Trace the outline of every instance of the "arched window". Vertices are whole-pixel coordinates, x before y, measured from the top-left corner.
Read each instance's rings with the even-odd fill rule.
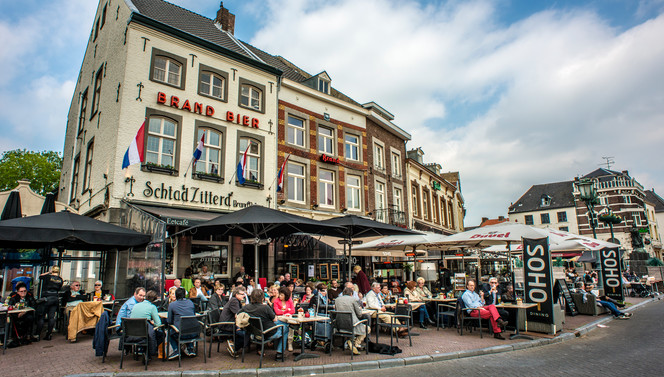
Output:
[[[222,135],[219,131],[209,128],[199,128],[197,133],[196,144],[205,133],[204,146],[200,159],[195,163],[195,171],[198,173],[217,175],[221,175],[221,167],[223,155],[223,139]]]
[[[241,85],[240,102],[240,106],[251,108],[258,111],[262,111],[262,96],[263,94],[261,90],[255,86],[247,84]]]
[[[221,99],[225,99],[224,87],[225,89],[225,78],[215,73],[205,71],[200,74],[200,92],[205,95]]]
[[[259,140],[244,137],[240,138],[239,149],[239,157],[238,161],[241,161],[246,150],[247,152],[247,161],[244,174],[245,180],[249,182],[261,183],[261,146]],[[249,150],[246,149],[249,144]]]
[[[175,163],[177,134],[177,123],[173,120],[169,118],[161,116],[151,116],[149,119],[149,125],[147,138],[146,155],[145,157],[146,163],[152,163],[158,165],[174,168]]]
[[[176,86],[181,86],[181,79],[182,65],[178,62],[171,58],[163,56],[156,56],[154,59],[153,80],[165,83]]]

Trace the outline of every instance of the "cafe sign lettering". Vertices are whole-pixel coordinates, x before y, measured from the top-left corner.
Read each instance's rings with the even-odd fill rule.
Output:
[[[323,162],[334,164],[340,164],[340,160],[339,158],[335,158],[328,156],[325,154],[321,154],[320,159]]]
[[[207,105],[197,102],[191,103],[188,99],[182,100],[178,97],[173,95],[169,96],[162,92],[157,92],[157,103],[178,109],[203,115],[209,117],[213,117],[215,113],[215,110],[213,106]],[[225,118],[226,121],[238,124],[244,126],[259,129],[259,119],[231,111],[226,111]]]
[[[168,201],[172,201],[184,203],[188,203],[201,204],[224,207],[245,208],[255,204],[250,201],[244,202],[240,202],[231,199],[233,193],[225,194],[219,194],[213,191],[200,189],[199,187],[182,185],[183,186],[174,188],[171,184],[167,186],[163,183],[154,185],[151,181],[147,181],[142,192],[143,196],[147,198]]]

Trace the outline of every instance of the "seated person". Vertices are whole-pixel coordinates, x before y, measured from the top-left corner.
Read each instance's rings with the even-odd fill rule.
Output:
[[[80,291],[81,286],[80,282],[76,281],[72,281],[69,287],[70,289],[68,293],[64,295],[63,300],[63,305],[68,307],[72,307],[77,305],[83,301],[84,297]]]
[[[274,311],[277,316],[291,316],[295,314],[295,310],[293,301],[291,295],[291,290],[286,286],[279,287],[278,296],[274,298],[272,307]],[[289,330],[287,347],[289,352],[293,352],[293,343],[294,331],[291,327]]]
[[[508,284],[505,291],[501,293],[501,301],[505,302],[509,302],[513,303],[516,302],[517,297],[514,291],[514,287],[512,284]]]
[[[339,312],[350,312],[352,316],[352,322],[355,323],[359,322],[362,315],[362,310],[357,300],[353,299],[352,295],[351,288],[344,288],[344,295],[339,297],[335,300],[335,310]],[[360,354],[358,349],[366,336],[367,335],[365,326],[357,326],[353,328],[353,334],[355,337],[353,341],[349,340],[347,341],[348,347],[352,350],[353,354],[358,355]],[[373,284],[378,284],[378,288],[380,285],[377,283]]]
[[[622,312],[618,309],[614,303],[606,300],[604,296],[600,297],[599,290],[595,289],[594,284],[584,284],[583,287],[578,289],[579,292],[583,294],[583,298],[584,304],[588,299],[587,297],[588,293],[592,293],[595,297],[597,305],[603,307],[607,309],[613,314],[615,318],[620,319],[628,319],[632,317],[632,313],[628,313]]]
[[[298,301],[302,304],[309,304],[313,296],[313,290],[311,286],[310,285],[306,285],[304,289],[304,293],[301,297],[300,301]]]
[[[317,293],[313,295],[309,301],[309,306],[312,308],[317,308],[317,311],[321,313],[327,313],[327,307],[330,303],[327,290],[327,285],[324,283],[319,283],[316,288]]]
[[[116,325],[120,325],[123,318],[131,318],[131,312],[133,308],[137,303],[142,302],[145,298],[146,292],[145,288],[141,287],[137,287],[134,292],[134,295],[127,300],[122,306],[119,311],[116,320]]]
[[[498,305],[500,300],[502,299],[501,290],[498,284],[498,279],[495,277],[491,277],[488,282],[489,288],[484,290],[484,297],[486,305]],[[509,312],[502,308],[497,308],[499,314],[501,318],[505,321],[509,321]]]
[[[181,280],[176,278],[173,282],[173,285],[176,289],[182,287],[182,283]]]
[[[404,294],[410,302],[424,302],[423,297],[418,291],[416,287],[418,283],[412,281],[406,282],[406,289],[404,290]],[[416,309],[419,313],[419,322],[421,328],[426,329],[425,319],[429,325],[436,324],[430,318],[427,310],[425,305],[421,305]],[[424,279],[420,277],[422,287],[424,284]]]
[[[220,322],[235,322],[237,313],[239,313],[245,300],[246,292],[246,288],[243,286],[238,286],[233,289],[231,296],[221,312],[219,319]],[[232,357],[235,357],[238,349],[242,349],[246,345],[245,338],[245,331],[237,327],[236,334],[236,340],[238,344],[234,344],[230,339],[228,342],[228,350]],[[232,325],[222,325],[221,328],[224,332],[232,333],[234,326]]]
[[[244,306],[241,310],[241,312],[245,312],[251,316],[260,318],[264,331],[278,324],[285,325],[277,320],[274,310],[269,306],[263,303],[264,293],[261,289],[255,289],[250,296],[250,304]],[[267,336],[268,340],[274,340],[281,339],[281,341],[277,342],[277,352],[276,359],[280,359],[283,354],[285,345],[286,337],[287,326],[282,326],[268,333]]]
[[[265,298],[267,303],[271,308],[273,306],[273,302],[275,298],[277,298],[279,294],[279,290],[280,286],[276,284],[272,284],[265,294]]]
[[[339,285],[338,280],[334,279],[330,282],[330,286],[328,289],[328,298],[332,301],[333,301],[341,294],[342,290]]]
[[[194,286],[190,289],[189,294],[189,298],[197,298],[197,297],[201,299],[201,301],[208,301],[207,293],[206,289],[202,286],[202,282],[200,278],[194,278],[193,282]]]
[[[219,321],[219,317],[224,306],[225,300],[226,302],[229,300],[226,300],[223,293],[224,289],[223,285],[216,285],[214,292],[210,297],[208,304],[208,308],[211,314],[211,319],[213,323]]]
[[[375,282],[371,286],[371,290],[367,293],[366,300],[366,307],[377,311],[377,316],[379,321],[385,323],[391,323],[391,316],[385,312],[387,312],[384,302],[379,294],[380,290],[380,284]],[[394,329],[399,336],[404,336],[407,334],[407,330],[404,326],[403,328]],[[348,287],[344,289],[344,297],[347,292],[350,296],[353,289]],[[394,323],[401,324],[397,319]]]
[[[201,268],[201,270],[198,275],[198,277],[202,279],[204,281],[210,281],[213,277],[214,275],[210,272],[208,271],[208,267],[207,265],[203,265]]]
[[[21,343],[28,343],[32,341],[38,341],[40,337],[32,335],[33,326],[35,322],[35,316],[34,311],[25,312],[13,314],[11,313],[13,328],[9,329],[12,339],[12,344],[17,346]],[[27,308],[35,308],[36,304],[35,300],[31,292],[28,291],[26,283],[22,282],[18,282],[15,287],[16,291],[11,293],[7,303],[8,305],[18,309]]]
[[[179,329],[180,325],[181,317],[190,316],[195,316],[194,303],[186,298],[187,292],[182,287],[175,290],[176,301],[169,305],[167,323]],[[168,358],[169,360],[178,359],[180,352],[178,345],[178,332],[170,330],[169,341],[172,351]],[[186,356],[195,356],[195,348],[194,344],[187,344],[183,351]],[[198,337],[194,333],[193,338]]]
[[[338,297],[345,295],[346,290],[345,288],[349,288],[352,290],[352,294],[353,298],[357,300],[358,304],[362,305],[362,298],[356,285],[355,285],[351,282],[347,282],[343,291],[342,292]]]
[[[149,319],[151,323],[148,327],[148,333],[149,337],[148,346],[149,355],[153,356],[158,354],[157,346],[164,340],[164,336],[163,332],[159,330],[155,331],[154,327],[159,327],[162,323],[157,308],[153,303],[158,299],[158,293],[152,289],[146,293],[144,300],[135,304],[131,311],[130,318],[144,318]]]
[[[389,303],[394,301],[394,297],[391,290],[389,288],[387,284],[383,284],[382,286],[381,284],[380,296],[384,303]]]
[[[167,293],[167,298],[164,300],[159,308],[158,307],[159,311],[168,311],[168,307],[172,302],[176,301],[175,292],[178,288],[179,287],[173,286],[171,287],[170,287]]]
[[[101,301],[103,300],[105,295],[104,294],[102,290],[102,287],[103,283],[99,280],[94,283],[94,290],[91,295],[91,301]],[[115,299],[115,298],[112,294],[108,294],[109,297],[111,301]]]
[[[494,338],[502,340],[506,339],[501,334],[503,328],[505,327],[507,323],[501,319],[499,314],[495,305],[486,305],[484,298],[484,291],[480,291],[480,296],[475,291],[475,280],[469,279],[466,285],[466,290],[461,296],[464,306],[469,309],[472,308],[480,308],[480,310],[466,310],[471,317],[476,317],[480,316],[483,319],[489,319],[494,333]]]

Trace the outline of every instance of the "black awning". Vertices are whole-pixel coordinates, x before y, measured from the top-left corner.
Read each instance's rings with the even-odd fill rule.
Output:
[[[163,207],[146,205],[132,204],[138,208],[155,216],[166,222],[167,226],[181,226],[185,228],[201,224],[217,217],[226,214],[219,212],[214,212],[195,210],[191,210],[169,207]]]

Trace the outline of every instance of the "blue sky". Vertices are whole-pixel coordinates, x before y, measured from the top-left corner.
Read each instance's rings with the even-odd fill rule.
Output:
[[[236,36],[266,51],[286,57],[310,73],[328,71],[334,87],[361,103],[375,101],[395,115],[395,123],[413,135],[408,148],[423,147],[425,162],[439,162],[445,171],[460,171],[467,210],[466,225],[476,225],[482,217],[505,215],[508,207],[533,184],[569,180],[598,168],[604,156],[614,156],[613,170],[627,170],[646,187],[664,193],[663,149],[664,131],[664,0],[523,1],[305,0],[226,0],[223,5],[236,15]],[[0,152],[18,148],[62,151],[68,109],[97,5],[94,0],[0,1]],[[177,4],[213,19],[219,6],[219,0],[173,0]]]

